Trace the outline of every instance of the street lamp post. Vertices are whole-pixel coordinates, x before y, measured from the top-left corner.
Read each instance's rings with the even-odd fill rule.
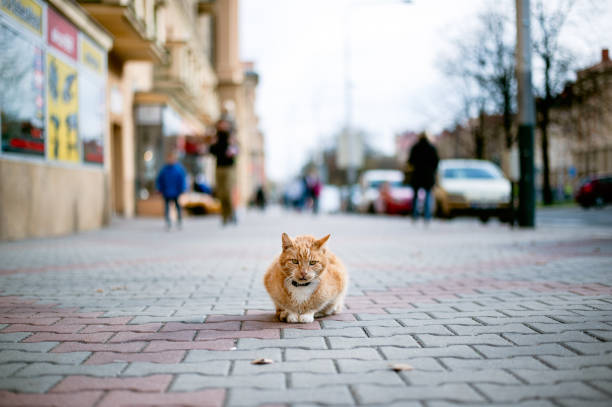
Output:
[[[535,227],[535,193],[534,170],[534,136],[535,110],[532,87],[531,68],[530,8],[530,0],[516,0],[517,47],[516,52],[516,70],[518,85],[518,115],[519,123],[518,136],[520,160],[519,197],[518,221],[520,227]]]

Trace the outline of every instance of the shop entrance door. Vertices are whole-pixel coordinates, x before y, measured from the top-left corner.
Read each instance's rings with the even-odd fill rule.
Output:
[[[111,166],[111,185],[113,210],[114,214],[124,214],[124,187],[123,178],[124,176],[123,161],[122,130],[121,126],[114,123],[112,127],[111,144]]]

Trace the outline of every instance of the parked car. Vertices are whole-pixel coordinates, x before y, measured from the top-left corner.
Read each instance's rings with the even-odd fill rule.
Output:
[[[219,200],[206,193],[194,192],[188,192],[181,195],[179,199],[179,203],[189,214],[194,215],[219,214],[221,213],[221,206]]]
[[[488,221],[490,217],[499,217],[503,222],[510,218],[511,190],[511,183],[503,174],[498,166],[488,161],[480,160],[470,160],[450,159],[441,161],[438,168],[438,184],[439,188],[435,191],[436,207],[437,214],[442,217],[451,217],[461,215],[467,215],[478,216],[482,222]]]
[[[361,197],[358,207],[359,211],[365,213],[407,214],[411,212],[413,192],[411,187],[403,185],[404,175],[402,171],[396,170],[367,170],[362,174],[360,179]]]
[[[606,176],[594,177],[583,182],[575,196],[576,202],[585,208],[596,206],[601,207],[612,202],[612,175],[608,175]]]

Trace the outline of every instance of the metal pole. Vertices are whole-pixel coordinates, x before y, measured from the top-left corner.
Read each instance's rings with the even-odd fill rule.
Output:
[[[535,227],[535,194],[534,171],[534,138],[535,108],[532,89],[531,70],[530,8],[530,0],[516,0],[517,47],[516,52],[516,70],[518,85],[518,117],[519,121],[518,136],[520,161],[518,224],[522,227]]]

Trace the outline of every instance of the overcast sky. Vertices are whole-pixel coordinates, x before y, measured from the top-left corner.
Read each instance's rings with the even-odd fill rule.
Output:
[[[349,56],[349,75],[352,86],[351,97],[353,106],[352,125],[369,133],[369,145],[388,153],[394,153],[394,135],[404,130],[427,130],[436,132],[451,124],[457,115],[457,103],[453,96],[453,87],[440,69],[440,61],[451,49],[453,41],[476,25],[478,13],[501,0],[414,0],[409,4],[396,0],[240,0],[240,27],[241,59],[255,62],[255,67],[260,75],[256,107],[266,142],[266,165],[269,178],[282,181],[295,174],[315,150],[332,143],[333,137],[345,122],[344,84],[345,80],[345,35],[348,31]],[[612,0],[579,0],[573,17],[566,26],[563,37],[577,55],[577,66],[598,62],[602,47],[610,47],[612,36]],[[585,23],[582,17],[594,4],[601,9]],[[514,1],[505,0],[510,16],[514,15]]]

